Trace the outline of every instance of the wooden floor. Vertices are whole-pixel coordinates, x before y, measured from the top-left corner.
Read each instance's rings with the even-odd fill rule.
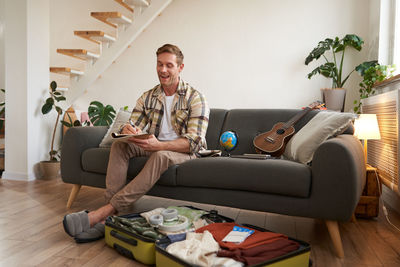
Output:
[[[121,256],[112,249],[106,246],[104,240],[97,241],[89,244],[76,244],[73,239],[63,232],[62,219],[66,213],[87,209],[92,210],[103,204],[103,189],[83,187],[70,211],[65,208],[71,185],[65,184],[59,180],[25,182],[0,179],[0,266],[144,266]],[[138,212],[171,205],[177,205],[190,204],[199,208],[210,209],[216,208],[221,214],[235,219],[239,222],[254,224],[310,243],[313,266],[321,267],[342,266],[385,266],[389,267],[400,266],[400,233],[393,229],[382,216],[375,220],[364,220],[360,219],[355,223],[348,222],[339,224],[345,252],[345,257],[342,261],[335,257],[329,236],[325,224],[321,221],[307,218],[293,217],[260,212],[255,212],[216,206],[169,200],[145,196],[132,207],[132,212]],[[400,225],[400,216],[390,211],[391,219],[396,225]]]

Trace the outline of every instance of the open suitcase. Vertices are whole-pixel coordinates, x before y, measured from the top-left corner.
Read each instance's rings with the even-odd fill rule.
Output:
[[[107,218],[105,226],[105,240],[108,246],[112,247],[117,250],[120,254],[132,259],[148,265],[152,265],[156,264],[157,267],[194,266],[167,252],[165,249],[171,242],[168,237],[160,238],[152,238],[130,232],[114,223],[110,218]],[[310,245],[307,243],[296,239],[288,238],[299,243],[301,247],[297,250],[287,254],[253,266],[288,267],[296,266],[297,267],[306,267],[311,266],[311,262],[309,258],[310,254]],[[130,214],[128,215],[118,216],[125,219],[134,219],[142,217],[138,214]],[[251,225],[243,224],[243,226],[255,229],[259,231],[268,231],[264,229]],[[217,216],[227,222],[232,222],[234,221],[230,218],[219,215]],[[198,208],[189,207],[196,210]]]

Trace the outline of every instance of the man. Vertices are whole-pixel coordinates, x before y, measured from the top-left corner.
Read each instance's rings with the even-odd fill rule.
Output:
[[[145,93],[138,99],[129,121],[121,127],[120,132],[127,134],[140,134],[147,126],[147,132],[152,135],[147,139],[132,138],[127,142],[117,141],[112,144],[106,178],[106,191],[105,196],[107,204],[92,212],[83,211],[66,215],[63,221],[65,231],[79,242],[85,242],[100,239],[104,234],[104,220],[109,216],[125,210],[148,191],[149,191],[168,167],[192,159],[196,158],[195,153],[202,148],[206,148],[205,134],[208,126],[209,108],[203,95],[182,80],[179,76],[184,67],[183,60],[184,56],[178,47],[170,44],[166,44],[157,50],[157,72],[160,84]],[[142,170],[130,183],[126,184],[126,178],[130,157],[149,156],[148,160]]]

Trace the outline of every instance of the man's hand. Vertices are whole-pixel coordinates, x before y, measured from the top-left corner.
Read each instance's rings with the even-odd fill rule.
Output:
[[[133,127],[133,126],[129,124],[125,124],[125,126],[123,128],[121,133],[124,134],[140,134],[142,132],[140,128],[136,127]]]
[[[157,151],[164,150],[163,142],[160,142],[154,135],[150,135],[150,137],[146,139],[141,139],[133,137],[127,140],[134,143],[140,147],[147,151]]]

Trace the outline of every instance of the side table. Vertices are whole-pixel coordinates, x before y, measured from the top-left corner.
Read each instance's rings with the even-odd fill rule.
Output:
[[[364,189],[361,197],[357,206],[355,210],[355,216],[363,218],[370,218],[377,217],[379,213],[379,209],[380,187],[378,174],[376,168],[369,165],[367,165],[366,172],[366,181]]]

